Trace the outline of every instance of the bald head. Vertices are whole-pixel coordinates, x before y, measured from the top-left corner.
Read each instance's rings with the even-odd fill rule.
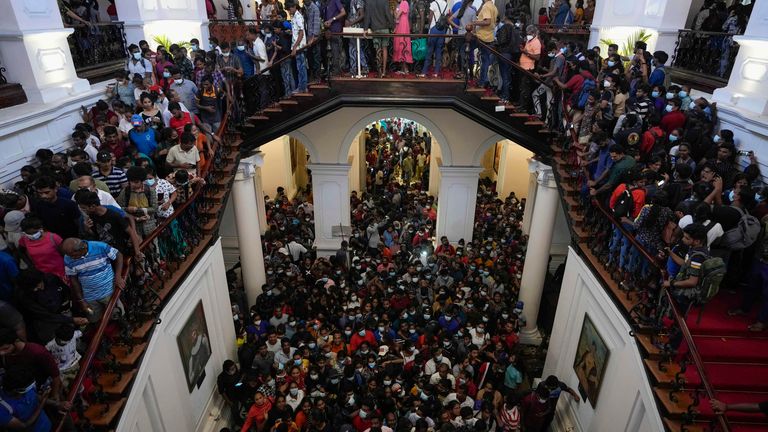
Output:
[[[77,179],[78,183],[78,189],[87,189],[93,191],[95,187],[95,182],[92,176],[88,175],[84,175],[86,176],[82,176]]]
[[[87,251],[87,242],[86,242],[78,238],[73,237],[65,239],[62,243],[62,251],[64,254],[73,258],[79,258],[83,256]]]

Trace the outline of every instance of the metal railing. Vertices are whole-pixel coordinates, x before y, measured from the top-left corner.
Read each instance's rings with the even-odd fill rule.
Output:
[[[123,22],[110,22],[106,23],[94,23],[90,25],[80,24],[68,25],[75,31],[67,37],[75,68],[78,73],[85,70],[93,69],[120,62],[127,61],[127,47]]]
[[[739,44],[733,40],[734,34],[681,29],[679,30],[671,65],[675,68],[681,69],[725,81],[729,79],[739,48]]]
[[[570,35],[589,36],[591,24],[576,24],[562,25],[547,24],[543,25],[536,25],[540,32],[553,36],[559,34]]]
[[[205,185],[192,189],[177,188],[177,193],[188,194],[187,200],[176,206],[173,214],[160,223],[152,233],[144,238],[139,248],[144,258],[140,261],[128,257],[122,275],[115,275],[126,280],[125,288],[116,288],[89,342],[87,351],[82,358],[79,372],[71,384],[66,399],[73,407],[79,421],[87,425],[81,392],[84,382],[90,377],[96,390],[91,393],[96,403],[102,403],[108,400],[97,380],[98,376],[105,372],[113,372],[121,376],[123,372],[117,358],[109,350],[115,346],[125,347],[128,353],[137,345],[132,336],[133,331],[150,320],[157,320],[165,301],[183,278],[178,278],[175,286],[166,286],[166,282],[173,276],[193,248],[199,245],[204,236],[202,228],[206,221],[202,211],[213,204],[206,199],[205,194],[217,186],[215,169],[226,164],[227,151],[223,145],[213,142],[212,147],[213,158],[208,162],[200,176],[206,180]],[[222,139],[229,128],[229,107],[216,134]],[[115,314],[118,300],[123,304],[123,312],[119,316]],[[66,420],[66,415],[57,424],[55,431],[61,431]],[[110,325],[119,328],[116,334],[106,331]],[[94,363],[97,358],[101,359],[98,366]]]

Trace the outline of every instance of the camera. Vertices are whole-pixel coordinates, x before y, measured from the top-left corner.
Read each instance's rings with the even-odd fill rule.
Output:
[[[741,150],[736,153],[740,156],[751,156],[755,153],[753,151],[749,150],[748,151],[744,150]]]

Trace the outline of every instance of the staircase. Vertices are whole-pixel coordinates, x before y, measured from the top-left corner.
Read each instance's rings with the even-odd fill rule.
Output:
[[[152,335],[157,318],[163,306],[206,250],[218,236],[217,232],[236,173],[240,156],[239,148],[241,143],[239,135],[227,132],[225,123],[220,130],[221,145],[214,145],[214,155],[204,176],[206,183],[183,205],[177,207],[173,217],[158,227],[151,238],[145,239],[141,249],[146,258],[143,263],[130,262],[126,287],[119,296],[125,307],[125,315],[107,321],[98,329],[92,329],[86,337],[91,343],[68,399],[73,402],[72,417],[78,430],[108,431],[116,427]],[[177,225],[183,238],[174,237],[172,224]],[[79,387],[82,382],[82,397],[88,404],[82,403],[75,390]]]
[[[640,291],[629,291],[620,285],[621,277],[606,265],[604,257],[595,251],[595,240],[604,237],[605,233],[591,228],[587,222],[587,210],[581,203],[578,180],[580,168],[569,151],[564,151],[560,145],[553,145],[553,170],[557,178],[562,202],[571,222],[572,236],[582,255],[601,279],[605,287],[634,328],[648,378],[652,385],[659,411],[669,432],[723,431],[712,410],[698,368],[690,361],[693,350],[684,343],[677,354],[665,352],[658,347],[666,340],[665,335],[645,320],[639,318],[649,303],[655,304],[657,300],[646,297]],[[768,336],[747,331],[747,326],[755,320],[756,315],[729,317],[726,310],[739,304],[740,296],[724,288],[702,311],[692,308],[686,320],[695,348],[702,361],[705,374],[718,399],[727,403],[768,401]],[[768,418],[761,414],[731,412],[727,413],[728,431],[751,432],[768,431]]]

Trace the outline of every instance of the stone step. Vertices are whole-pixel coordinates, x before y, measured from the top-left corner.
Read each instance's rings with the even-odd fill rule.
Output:
[[[133,380],[137,372],[136,370],[131,370],[124,373],[103,373],[98,376],[97,382],[105,393],[111,396],[124,396],[126,391],[126,390]]]
[[[84,415],[88,422],[93,426],[103,428],[105,428],[114,425],[112,424],[125,404],[127,398],[123,398],[118,400],[104,403],[97,403],[89,406]]]
[[[146,349],[148,343],[140,343],[132,346],[122,345],[118,345],[114,346],[110,349],[110,353],[115,357],[115,361],[120,365],[124,367],[132,368],[136,367],[138,361]]]

